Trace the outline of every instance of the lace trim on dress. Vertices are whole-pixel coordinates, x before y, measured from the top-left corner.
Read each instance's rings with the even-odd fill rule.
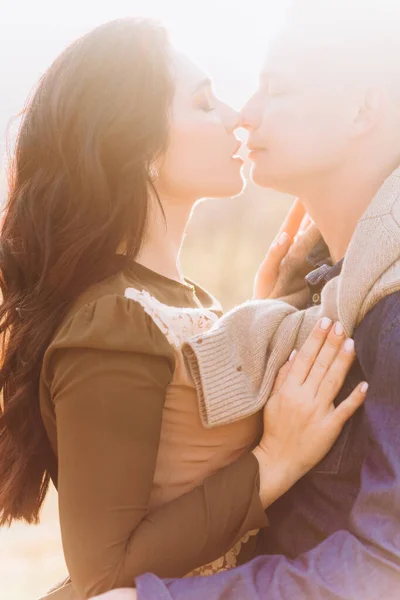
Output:
[[[249,532],[235,544],[235,546],[223,556],[216,560],[208,564],[198,568],[189,573],[184,577],[201,576],[208,576],[237,567],[237,558],[241,551],[242,545],[248,542],[250,538],[256,536],[260,530],[258,529]]]
[[[179,348],[190,338],[210,329],[214,323],[218,320],[218,316],[209,309],[201,308],[184,308],[169,306],[159,301],[147,291],[134,288],[127,288],[124,296],[139,303],[166,337],[172,346]]]

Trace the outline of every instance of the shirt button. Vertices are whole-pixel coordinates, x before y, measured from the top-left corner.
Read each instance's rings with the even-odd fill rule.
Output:
[[[315,304],[319,304],[321,299],[321,295],[317,293],[314,293],[312,297],[312,302]]]
[[[198,338],[197,340],[197,344],[202,344],[203,342],[203,338]]]

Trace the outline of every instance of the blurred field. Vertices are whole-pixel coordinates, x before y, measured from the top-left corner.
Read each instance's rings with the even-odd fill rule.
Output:
[[[277,231],[290,204],[290,199],[272,192],[259,189],[250,185],[241,197],[231,200],[204,202],[197,207],[184,246],[183,266],[186,274],[200,283],[215,295],[227,309],[251,296],[253,278],[258,265]],[[8,529],[0,529],[0,600],[33,600],[66,574],[62,553],[58,521],[56,492],[52,490],[45,504],[40,525],[36,527],[17,524]]]

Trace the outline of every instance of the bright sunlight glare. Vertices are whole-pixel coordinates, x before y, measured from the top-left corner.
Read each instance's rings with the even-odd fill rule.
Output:
[[[255,87],[258,73],[268,42],[284,15],[288,0],[204,0],[200,2],[192,0],[117,0],[96,2],[92,0],[70,0],[64,3],[47,0],[15,0],[11,2],[0,2],[0,138],[3,142],[2,155],[4,151],[5,129],[10,118],[22,108],[25,98],[40,76],[67,44],[94,27],[109,20],[129,16],[141,16],[155,18],[167,26],[174,44],[210,74],[217,94],[236,108],[240,107]]]

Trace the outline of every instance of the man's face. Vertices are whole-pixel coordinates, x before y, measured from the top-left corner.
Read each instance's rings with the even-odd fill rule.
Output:
[[[339,61],[343,59],[335,55],[334,49],[319,36],[315,38],[307,38],[305,32],[287,28],[272,46],[261,74],[259,88],[243,109],[242,118],[243,125],[250,131],[248,144],[251,151],[250,157],[253,163],[252,178],[259,185],[298,195],[304,194],[312,183],[336,170],[345,160],[350,147],[352,126],[357,110],[356,96],[352,88],[350,75]]]

